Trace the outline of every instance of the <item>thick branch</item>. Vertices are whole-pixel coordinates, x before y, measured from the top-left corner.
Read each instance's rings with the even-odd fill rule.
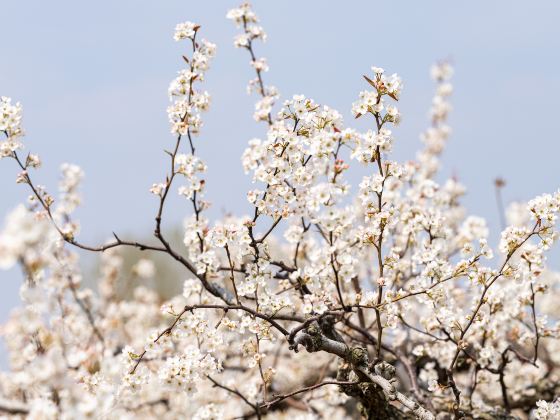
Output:
[[[308,328],[306,332],[300,332],[295,338],[292,347],[296,352],[298,345],[303,345],[308,352],[324,351],[339,356],[353,366],[353,370],[361,376],[364,377],[381,388],[386,398],[387,402],[392,401],[398,401],[404,407],[409,410],[421,420],[435,420],[434,415],[415,401],[396,390],[394,383],[396,381],[394,378],[390,380],[381,375],[381,371],[382,365],[391,366],[383,362],[377,365],[373,373],[368,365],[368,356],[366,350],[358,347],[350,348],[344,343],[332,340],[324,336],[321,332],[318,324],[313,324]]]
[[[28,414],[29,410],[27,405],[18,401],[13,401],[0,397],[0,413],[5,413],[13,415],[17,415],[20,414],[24,415]]]

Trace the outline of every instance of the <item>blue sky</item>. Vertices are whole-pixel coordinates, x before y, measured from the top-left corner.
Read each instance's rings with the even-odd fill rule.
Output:
[[[77,163],[85,170],[84,204],[78,213],[84,242],[101,242],[114,231],[123,235],[150,235],[157,201],[147,192],[150,185],[163,179],[168,160],[163,151],[173,143],[166,119],[167,85],[182,65],[182,45],[172,41],[174,24],[188,19],[202,24],[201,35],[218,44],[218,53],[205,83],[213,101],[196,151],[209,165],[207,198],[213,202],[212,217],[230,211],[242,215],[250,210],[244,194],[251,184],[241,169],[240,156],[249,138],[264,136],[264,126],[252,121],[253,100],[244,89],[252,75],[246,51],[233,49],[234,25],[225,19],[226,10],[238,4],[230,1],[182,1],[98,0],[94,2],[22,0],[2,0],[0,93],[23,103],[27,149],[39,154],[45,162],[36,179],[54,191],[61,162]],[[256,0],[253,5],[270,37],[266,44],[256,45],[257,55],[267,57],[271,68],[265,81],[278,87],[284,98],[301,93],[341,111],[348,125],[353,124],[349,108],[360,90],[366,87],[361,77],[373,64],[402,75],[405,85],[400,105],[404,120],[396,132],[395,159],[411,159],[420,145],[418,134],[428,125],[427,113],[433,91],[428,67],[437,60],[449,58],[455,67],[451,141],[444,155],[443,176],[456,175],[470,190],[464,202],[472,213],[488,217],[492,227],[499,228],[492,181],[499,175],[509,182],[504,192],[506,202],[558,189],[558,98],[560,94],[560,3],[553,1],[435,1],[409,2],[286,0],[279,2]],[[27,198],[27,189],[14,183],[16,168],[9,160],[0,162],[1,216]],[[19,272],[1,272],[0,322],[6,319],[9,309],[18,304]],[[186,201],[171,200],[167,215],[168,227],[179,223],[190,209]]]

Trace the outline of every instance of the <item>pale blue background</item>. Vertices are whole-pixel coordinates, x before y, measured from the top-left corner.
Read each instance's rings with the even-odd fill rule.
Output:
[[[175,23],[189,19],[202,23],[202,36],[218,44],[218,52],[205,86],[212,93],[212,110],[204,116],[205,126],[197,149],[209,166],[207,197],[215,204],[210,214],[216,216],[227,210],[243,215],[250,209],[244,198],[251,181],[243,173],[239,159],[248,139],[264,134],[264,127],[252,121],[254,98],[246,96],[245,85],[252,76],[247,53],[233,48],[234,25],[225,19],[226,10],[238,4],[230,1],[163,1],[113,0],[82,1],[0,0],[0,94],[10,96],[24,104],[27,149],[40,154],[45,164],[35,179],[54,190],[61,162],[79,163],[85,171],[84,206],[78,214],[83,226],[81,239],[94,243],[107,238],[113,230],[125,234],[150,234],[157,201],[147,192],[151,184],[163,179],[168,161],[162,150],[172,146],[166,114],[168,84],[182,64],[182,45],[171,40]],[[266,81],[277,86],[284,98],[300,92],[342,111],[351,124],[350,105],[365,86],[361,77],[373,64],[401,74],[406,85],[400,103],[404,118],[396,133],[396,159],[412,158],[419,146],[418,134],[427,126],[427,112],[433,91],[428,70],[433,61],[449,57],[455,66],[452,124],[454,132],[444,157],[444,175],[455,174],[471,191],[464,202],[473,213],[486,215],[495,229],[498,223],[492,180],[498,175],[507,179],[506,200],[523,199],[558,188],[558,99],[560,95],[559,55],[560,39],[560,3],[553,1],[391,1],[255,1],[255,7],[269,36],[268,43],[256,46],[257,55],[267,57],[272,70],[265,75]],[[12,161],[0,161],[0,216],[26,198],[27,189],[14,184],[16,169]],[[19,271],[0,272],[0,322],[5,320],[9,310],[18,303]],[[168,210],[167,226],[179,223],[190,209],[187,202],[176,199]]]

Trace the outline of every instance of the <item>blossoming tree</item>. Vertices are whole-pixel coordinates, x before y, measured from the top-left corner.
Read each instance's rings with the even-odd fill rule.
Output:
[[[9,353],[10,371],[0,374],[0,415],[38,419],[127,418],[279,418],[460,419],[560,418],[558,374],[560,363],[558,275],[545,268],[545,254],[556,237],[555,224],[560,207],[560,193],[541,195],[525,205],[512,206],[496,252],[487,243],[488,229],[484,219],[466,214],[459,200],[466,190],[454,179],[436,183],[440,156],[450,132],[447,124],[452,68],[444,62],[431,69],[437,86],[430,113],[432,125],[422,134],[423,148],[415,161],[398,163],[389,159],[393,140],[392,127],[399,122],[398,100],[403,86],[398,76],[373,66],[352,109],[356,118],[368,119],[372,129],[364,133],[344,126],[340,113],[298,94],[278,105],[279,91],[265,83],[266,60],[256,56],[255,43],[267,37],[248,3],[227,14],[240,29],[234,45],[248,53],[255,76],[248,87],[258,98],[253,116],[265,128],[264,140],[251,140],[241,160],[257,186],[246,195],[254,210],[250,217],[231,218],[211,223],[204,215],[209,205],[204,196],[206,164],[195,152],[210,95],[201,88],[216,46],[200,38],[201,26],[188,22],[177,25],[174,39],[185,44],[184,68],[170,84],[168,116],[175,142],[170,151],[167,173],[149,189],[157,201],[152,241],[141,242],[116,235],[100,246],[82,243],[73,213],[80,202],[79,185],[84,173],[75,165],[64,164],[57,197],[34,181],[40,158],[23,152],[22,106],[3,96],[0,101],[0,155],[18,167],[17,181],[30,189],[29,201],[10,213],[0,237],[0,267],[20,266],[26,276],[20,291],[24,305],[13,312],[2,332]],[[127,247],[166,256],[184,269],[184,293],[165,301],[147,287],[138,287],[125,299],[116,290],[127,277],[158,278],[150,259],[142,257],[129,273],[123,267],[122,250]],[[178,193],[193,206],[184,223],[184,246],[175,247],[163,231],[167,196]],[[95,291],[83,287],[78,254],[87,251],[101,253],[100,275]],[[359,185],[351,187],[344,177],[356,165],[368,172]]]

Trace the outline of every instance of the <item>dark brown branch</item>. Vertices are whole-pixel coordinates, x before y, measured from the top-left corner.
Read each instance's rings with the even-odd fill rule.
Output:
[[[261,418],[260,413],[260,407],[257,405],[250,402],[242,393],[237,390],[221,384],[215,380],[210,376],[206,376],[214,385],[215,386],[225,390],[237,396],[241,399],[249,406],[254,410],[256,414],[259,419]]]
[[[280,402],[295,395],[311,391],[326,385],[356,385],[361,382],[337,381],[324,381],[307,387],[305,387],[289,393],[277,396],[273,400],[266,402],[262,403],[260,407],[267,408],[267,409]]]
[[[26,415],[29,413],[29,409],[27,405],[21,402],[8,400],[4,398],[0,397],[0,413],[5,413],[11,415]]]

